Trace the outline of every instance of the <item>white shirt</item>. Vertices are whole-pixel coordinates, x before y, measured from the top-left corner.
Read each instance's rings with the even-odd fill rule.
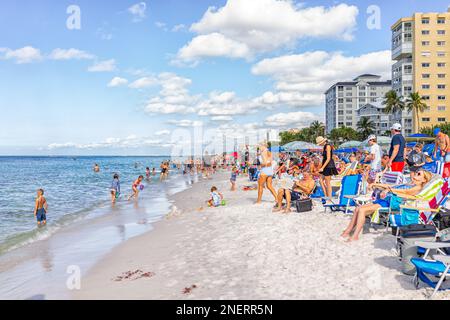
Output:
[[[377,171],[381,171],[381,149],[379,145],[377,144],[375,144],[370,147],[370,155],[371,153],[374,157],[374,158],[371,162],[371,170]]]

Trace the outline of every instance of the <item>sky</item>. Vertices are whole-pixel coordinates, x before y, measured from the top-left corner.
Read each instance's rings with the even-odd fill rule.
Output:
[[[188,144],[182,139],[201,140],[206,143],[219,135],[237,139],[263,131],[305,127],[315,120],[324,121],[324,91],[335,82],[350,80],[363,73],[373,73],[389,80],[391,67],[390,40],[390,26],[400,18],[418,12],[444,12],[450,4],[449,0],[419,1],[392,1],[378,0],[364,1],[224,0],[219,1],[189,0],[108,1],[104,0],[1,0],[0,5],[0,155],[150,155],[167,154],[177,146]]]

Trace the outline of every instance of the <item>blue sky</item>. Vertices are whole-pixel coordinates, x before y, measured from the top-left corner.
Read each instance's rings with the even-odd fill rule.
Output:
[[[238,0],[208,1],[204,0],[136,1],[105,1],[4,0],[0,2],[0,108],[1,112],[0,155],[18,154],[164,154],[174,144],[173,131],[190,130],[196,126],[221,130],[229,134],[244,134],[253,130],[270,128],[278,130],[308,125],[310,121],[323,119],[323,89],[337,80],[348,80],[365,71],[389,76],[390,25],[399,18],[417,12],[446,11],[450,1],[306,1],[302,2],[286,1],[287,5],[279,6],[276,0]],[[77,5],[81,12],[81,30],[70,30],[66,27],[67,7]],[[377,5],[381,11],[381,29],[367,29],[367,7]],[[327,31],[315,34],[318,28],[311,28],[314,24],[326,26]],[[363,67],[352,71],[355,60]],[[324,75],[324,67],[333,73]],[[336,13],[342,14],[342,18],[335,18]]]

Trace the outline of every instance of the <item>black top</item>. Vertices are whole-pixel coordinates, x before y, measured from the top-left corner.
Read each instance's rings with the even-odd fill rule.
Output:
[[[330,146],[330,156],[331,158],[329,162],[325,168],[323,169],[330,168],[336,168],[335,163],[333,159],[333,149],[330,144],[326,144],[324,147],[323,152],[323,157],[322,166],[328,160],[327,157],[327,147]]]

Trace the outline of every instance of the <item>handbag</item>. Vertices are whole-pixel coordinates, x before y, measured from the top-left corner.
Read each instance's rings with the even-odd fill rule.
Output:
[[[308,212],[312,211],[313,205],[312,199],[308,198],[309,199],[303,199],[297,200],[295,204],[296,210],[299,213],[304,212]]]

